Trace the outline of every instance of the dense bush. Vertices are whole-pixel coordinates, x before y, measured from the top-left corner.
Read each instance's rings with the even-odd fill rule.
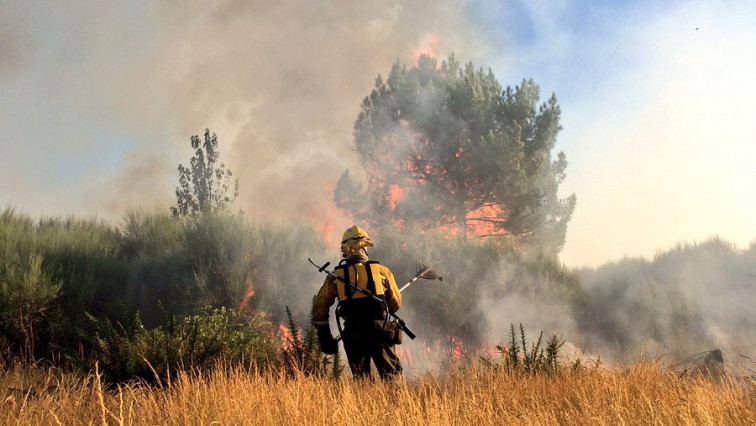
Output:
[[[160,300],[168,311],[179,314],[188,314],[205,305],[233,307],[237,308],[248,292],[253,289],[255,296],[245,308],[268,311],[276,322],[285,321],[284,305],[290,305],[297,313],[308,314],[310,296],[315,291],[318,279],[306,262],[307,257],[321,254],[324,246],[314,231],[304,226],[266,225],[250,225],[243,217],[227,215],[207,215],[186,219],[176,219],[166,215],[133,214],[126,220],[124,240],[133,281],[132,289],[136,305],[142,309],[145,323],[154,324],[160,320],[160,312],[155,309],[156,301]]]
[[[53,280],[49,274],[42,270],[42,258],[37,255],[32,256],[26,261],[20,259],[18,255],[9,255],[4,264],[0,265],[0,329],[7,342],[12,342],[16,344],[15,350],[26,360],[32,360],[35,352],[35,341],[43,337],[49,337],[46,332],[50,327],[50,321],[49,312],[59,296],[61,285]]]
[[[303,226],[267,225],[251,225],[241,217],[223,214],[204,215],[193,218],[174,218],[167,214],[132,213],[126,217],[122,226],[116,227],[95,219],[47,218],[36,220],[7,208],[0,215],[0,304],[0,344],[7,357],[22,356],[32,359],[57,358],[64,353],[70,358],[81,357],[81,353],[100,349],[82,330],[92,331],[91,323],[94,317],[102,334],[105,324],[119,324],[123,341],[139,337],[123,325],[132,323],[131,330],[164,330],[166,317],[193,318],[204,307],[225,308],[241,312],[267,312],[272,323],[286,321],[284,306],[289,305],[299,315],[309,314],[309,302],[321,278],[307,265],[307,256],[322,256],[324,245],[313,230]],[[133,320],[139,313],[139,328]]]
[[[229,366],[253,367],[259,370],[277,367],[278,359],[271,326],[261,314],[246,314],[223,308],[206,308],[197,314],[180,318],[166,316],[164,324],[150,329],[145,328],[138,315],[126,325],[92,317],[92,327],[82,336],[82,340],[91,340],[94,351],[80,361],[93,370],[96,364],[109,381],[125,381],[136,378],[149,382],[164,381],[180,370],[197,372],[210,371],[221,362]]]

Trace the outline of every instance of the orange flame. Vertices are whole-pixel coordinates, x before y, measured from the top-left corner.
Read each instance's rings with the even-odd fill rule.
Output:
[[[331,216],[328,216],[321,227],[319,232],[319,236],[321,240],[327,243],[331,240],[331,236],[334,229],[332,221]]]
[[[426,34],[420,41],[419,46],[413,50],[412,55],[414,61],[417,62],[422,54],[428,55],[435,58],[440,42],[440,37],[435,34]]]
[[[413,362],[413,357],[412,353],[409,349],[401,347],[402,346],[397,346],[396,348],[396,352],[397,356],[400,360],[403,365],[411,365]]]
[[[464,218],[460,218],[453,215],[445,215],[437,229],[441,234],[448,238],[452,238],[462,235],[468,236],[487,237],[501,236],[507,233],[500,226],[505,217],[505,209],[500,205],[489,203],[475,209],[467,211]],[[432,175],[447,175],[447,170],[437,168],[432,162],[424,161],[422,154],[416,152],[413,159],[407,158],[400,167],[409,175],[410,180],[420,186],[425,185]],[[409,196],[413,192],[413,187],[403,187],[393,183],[388,189],[387,200],[391,211],[395,210],[398,203]],[[459,161],[468,154],[464,145],[460,145],[452,155]],[[396,219],[397,225],[402,221]]]
[[[463,351],[464,349],[462,341],[459,337],[454,336],[450,336],[448,339],[450,344],[450,353],[452,361],[457,362],[461,360],[463,355]]]
[[[506,233],[495,225],[501,220],[503,209],[501,206],[493,204],[487,204],[475,210],[468,212],[466,216],[467,225],[468,229],[468,233],[481,237],[488,236],[502,235]]]
[[[473,352],[465,346],[462,338],[454,336],[450,336],[443,338],[438,338],[431,341],[423,340],[412,345],[395,347],[396,355],[404,365],[412,365],[416,368],[422,369],[427,368],[435,368],[453,363],[464,362],[469,359],[473,359],[470,355],[484,349],[474,349]],[[492,354],[496,353],[489,350],[481,353]]]
[[[332,200],[335,186],[334,181],[325,181],[321,187],[321,191],[322,196],[315,200],[301,203],[297,207],[298,217],[306,221],[317,234],[316,235],[324,244],[326,248],[338,248],[340,241],[338,229],[345,229],[354,223],[354,219],[351,212],[347,212],[338,208]]]
[[[281,345],[283,350],[287,350],[291,348],[293,344],[294,337],[290,329],[281,323],[280,322],[279,327],[279,331],[281,338]]]
[[[246,307],[248,303],[251,298],[255,293],[254,288],[251,282],[251,277],[248,275],[244,283],[247,285],[247,291],[240,304],[238,308],[239,315]]]
[[[397,204],[402,200],[403,196],[403,191],[400,186],[394,184],[389,187],[389,192],[388,197],[389,207],[393,212],[396,208]]]

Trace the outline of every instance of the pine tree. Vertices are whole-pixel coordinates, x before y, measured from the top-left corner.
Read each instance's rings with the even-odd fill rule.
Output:
[[[556,252],[563,246],[567,223],[575,206],[575,197],[558,198],[557,191],[565,176],[567,162],[564,153],[552,154],[560,128],[560,111],[555,95],[539,106],[539,87],[531,80],[523,80],[519,86],[502,89],[491,70],[476,69],[471,62],[462,67],[453,55],[440,64],[430,56],[421,56],[416,67],[409,69],[396,62],[385,82],[379,74],[373,92],[364,99],[355,127],[355,145],[368,177],[365,191],[346,171],[337,184],[335,199],[339,206],[350,211],[359,220],[370,222],[374,228],[390,222],[405,228],[414,225],[426,228],[454,229],[462,236],[498,237],[533,243]]]

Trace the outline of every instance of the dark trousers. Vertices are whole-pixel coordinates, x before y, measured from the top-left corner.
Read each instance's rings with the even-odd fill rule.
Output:
[[[370,360],[374,363],[379,374],[382,379],[389,379],[402,373],[401,363],[395,352],[394,346],[383,340],[372,325],[356,325],[347,323],[343,333],[343,342],[349,365],[354,377],[359,378],[367,378],[371,376]]]

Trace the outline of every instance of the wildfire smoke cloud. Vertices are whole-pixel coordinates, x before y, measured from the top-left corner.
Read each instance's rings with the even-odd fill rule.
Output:
[[[8,138],[33,142],[37,165],[29,168],[24,159],[9,151],[0,181],[11,183],[0,189],[30,213],[92,213],[118,221],[127,210],[164,209],[171,204],[177,164],[186,161],[189,137],[210,128],[220,138],[221,158],[239,179],[240,193],[237,208],[261,220],[306,220],[318,228],[330,217],[333,193],[322,183],[335,181],[344,169],[357,164],[352,145],[352,128],[362,98],[370,92],[376,73],[385,72],[396,58],[409,63],[417,53],[445,54],[464,49],[467,58],[476,59],[476,36],[470,32],[464,2],[436,3],[388,1],[379,5],[330,1],[311,3],[283,3],[226,1],[196,4],[157,1],[102,8],[72,7],[47,10],[47,6],[30,3],[4,5],[3,21],[28,23],[4,27],[0,47],[12,66],[2,80],[18,85],[25,95],[18,98],[22,103],[46,93],[56,93],[50,102],[17,109],[35,112],[16,116]],[[55,164],[67,164],[91,155],[93,146],[103,147],[95,166],[66,171],[64,179],[54,178]],[[52,182],[77,186],[77,191],[55,189],[41,198],[33,182]],[[33,35],[43,33],[58,41],[49,51]],[[28,87],[12,78],[21,74],[34,76],[37,83]],[[332,219],[336,229],[349,225],[343,216]],[[62,137],[76,134],[76,140],[65,140],[66,151],[57,148]],[[85,118],[108,126],[92,129]],[[16,185],[19,175],[25,175],[24,185]],[[32,134],[20,133],[29,128],[35,129]]]

